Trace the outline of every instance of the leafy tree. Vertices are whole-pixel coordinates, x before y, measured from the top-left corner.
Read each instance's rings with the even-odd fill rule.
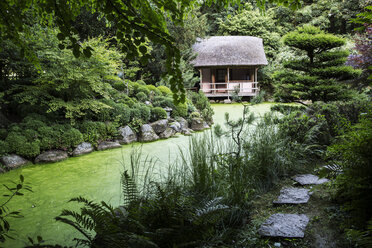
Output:
[[[254,36],[262,38],[264,43],[265,52],[268,57],[272,59],[274,58],[280,45],[280,37],[282,33],[280,26],[276,25],[273,17],[273,13],[270,9],[264,16],[257,7],[255,10],[251,4],[246,4],[243,10],[239,11],[234,15],[225,19],[219,19],[219,34],[224,35],[243,35]]]
[[[304,53],[304,57],[300,59],[288,61],[285,65],[286,69],[276,73],[275,77],[279,82],[277,89],[276,97],[283,101],[297,101],[301,100],[324,101],[324,102],[341,99],[347,97],[344,89],[344,85],[339,82],[359,77],[360,72],[349,66],[344,66],[348,52],[338,49],[345,44],[345,40],[334,35],[323,32],[319,28],[312,26],[305,26],[284,36],[284,43],[290,47],[299,49]]]
[[[62,41],[68,38],[71,43],[67,46],[72,49],[75,57],[78,57],[83,54],[88,57],[92,54],[92,49],[90,46],[82,47],[76,38],[77,30],[73,26],[73,22],[83,9],[99,13],[109,21],[113,23],[117,29],[118,42],[122,45],[122,50],[126,53],[128,58],[132,58],[142,55],[143,61],[147,61],[150,57],[147,53],[147,48],[141,44],[145,42],[146,37],[156,43],[164,45],[167,57],[166,67],[167,71],[172,77],[170,81],[172,91],[180,93],[173,96],[176,101],[185,101],[185,92],[179,66],[181,57],[180,50],[174,45],[174,39],[170,34],[167,28],[166,21],[168,19],[177,24],[182,26],[185,14],[201,1],[195,0],[188,1],[180,0],[169,0],[165,1],[147,0],[118,1],[104,0],[81,0],[65,1],[59,0],[55,1],[31,0],[20,1],[6,0],[0,3],[1,14],[0,17],[0,33],[10,39],[24,50],[26,55],[36,64],[38,60],[36,54],[31,51],[20,35],[23,32],[27,33],[29,26],[25,25],[27,20],[26,15],[30,13],[39,18],[41,22],[46,23],[53,19],[60,31],[56,36]],[[237,3],[240,1],[234,0],[205,0],[206,4],[218,3],[223,6],[227,6],[231,3]],[[300,4],[300,0],[271,0],[271,2],[287,4],[297,8]],[[266,1],[259,1],[263,7]],[[61,42],[60,48],[65,47]]]
[[[76,59],[71,50],[63,49],[58,49],[57,30],[51,29],[44,30],[35,27],[33,39],[30,42],[39,59],[41,72],[36,77],[31,79],[31,82],[27,80],[12,84],[10,89],[6,90],[7,98],[18,105],[18,108],[25,107],[36,109],[43,114],[48,113],[52,114],[59,119],[70,119],[72,123],[77,119],[81,118],[88,113],[98,113],[109,106],[98,99],[109,98],[112,85],[121,80],[116,76],[120,67],[122,55],[116,50],[108,47],[107,41],[100,38],[91,39],[81,44],[82,47],[94,47],[95,53],[89,58],[82,56]]]

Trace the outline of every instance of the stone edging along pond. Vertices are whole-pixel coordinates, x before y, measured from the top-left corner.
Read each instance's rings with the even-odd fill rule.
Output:
[[[187,121],[183,118],[179,118],[176,122],[174,119],[162,119],[149,124],[145,124],[141,126],[139,134],[137,134],[128,126],[118,128],[119,134],[119,139],[112,141],[103,141],[99,143],[96,148],[98,151],[122,147],[120,145],[128,144],[139,141],[140,142],[149,142],[161,139],[166,139],[171,137],[178,133],[186,135],[190,135],[195,131],[201,131],[210,127],[202,118],[192,118],[190,129]],[[35,158],[34,163],[46,163],[62,161],[70,156],[79,156],[93,152],[95,148],[91,143],[83,142],[76,147],[71,153],[61,150],[54,150],[46,151],[40,154]],[[5,169],[0,166],[0,173],[2,173],[22,166],[33,162],[15,154],[1,156],[0,162]]]

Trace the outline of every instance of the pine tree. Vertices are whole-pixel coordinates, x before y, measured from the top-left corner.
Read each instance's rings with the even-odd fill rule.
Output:
[[[301,59],[293,60],[289,61],[284,64],[284,70],[277,72],[274,76],[279,82],[275,96],[278,100],[289,102],[294,101],[306,100],[327,102],[329,101],[340,100],[348,98],[345,81],[358,77],[361,72],[345,65],[348,54],[346,51],[339,48],[345,44],[345,40],[332,34],[326,33],[318,28],[313,26],[304,26],[284,36],[283,40],[286,45],[301,50],[304,55]]]

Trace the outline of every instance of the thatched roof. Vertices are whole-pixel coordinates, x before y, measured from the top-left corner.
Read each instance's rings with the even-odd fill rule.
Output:
[[[267,65],[268,63],[264,52],[262,39],[260,38],[249,36],[212,36],[210,38],[199,40],[193,45],[193,50],[197,53],[197,57],[191,62],[195,67],[222,66],[239,66],[262,65]]]

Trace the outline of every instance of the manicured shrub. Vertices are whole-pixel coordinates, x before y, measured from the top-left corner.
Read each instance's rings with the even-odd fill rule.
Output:
[[[17,152],[16,153],[21,156],[28,158],[33,158],[40,154],[40,150],[39,141],[35,141],[33,142],[29,142],[25,143],[21,146],[19,151]]]
[[[149,89],[151,95],[151,91],[153,95],[154,96],[161,96],[162,94],[162,93],[156,86],[152,85],[147,85],[148,90]]]
[[[5,140],[6,136],[7,138],[8,132],[5,128],[0,128],[0,140]]]
[[[22,132],[22,129],[17,123],[13,123],[9,125],[8,129],[9,133],[12,132],[20,132],[18,133]]]
[[[61,147],[59,148],[70,149],[76,147],[76,146],[84,141],[83,136],[83,134],[78,130],[74,128],[70,128],[62,133],[61,136]]]
[[[39,134],[36,130],[32,129],[27,129],[22,132],[22,133],[27,139],[27,140],[31,142],[36,140],[37,138],[38,140]]]
[[[168,96],[168,97],[172,96],[173,93],[172,92],[167,86],[158,86],[157,89],[161,92],[163,96]]]
[[[36,119],[26,117],[22,122],[21,125],[23,128],[24,129],[29,129],[36,130],[40,127],[46,126],[46,125],[43,121]]]
[[[40,149],[39,142],[38,140],[33,142],[28,142],[26,137],[19,133],[15,132],[10,132],[5,140],[7,144],[8,143],[9,147],[9,151],[8,152],[17,154],[24,157],[28,158],[32,158],[40,154]]]
[[[0,140],[0,156],[6,155],[9,151],[9,145],[6,141]]]
[[[125,104],[126,106],[131,107],[135,104],[137,103],[136,99],[128,96],[129,95],[123,94],[121,94],[116,101],[121,104]]]
[[[12,131],[12,132],[9,133],[5,141],[9,144],[9,152],[18,154],[18,152],[21,148],[24,143],[27,143],[27,138],[20,133]]]
[[[214,111],[213,110],[208,99],[201,90],[199,93],[194,92],[190,92],[189,97],[191,100],[194,106],[200,111],[203,118],[203,119],[209,123],[211,123],[213,120]]]
[[[40,148],[42,151],[49,150],[57,148],[59,143],[60,133],[52,128],[53,127],[48,127],[44,126],[46,127],[40,127],[38,130],[39,135],[40,139]]]
[[[137,89],[137,92],[135,92],[136,94],[140,92],[146,93],[144,94],[147,96],[148,96],[150,92],[151,91],[147,88],[148,87],[144,85],[140,85]]]
[[[135,119],[140,119],[144,122],[142,123],[146,123],[149,121],[150,117],[150,108],[147,106],[143,104],[135,104],[131,110],[131,117],[132,119],[137,118]]]
[[[190,118],[200,118],[200,113],[198,112],[193,112],[190,114]]]
[[[137,100],[141,102],[144,102],[148,100],[150,98],[143,92],[138,92],[136,95]]]
[[[179,103],[179,104],[175,106],[175,107],[172,111],[172,117],[185,117],[183,118],[187,117],[188,113],[188,109],[186,104],[184,103]]]
[[[113,88],[119,91],[125,91],[127,88],[125,83],[123,82],[116,82],[113,84]]]
[[[153,121],[159,120],[161,119],[165,119],[167,118],[167,114],[165,110],[163,108],[159,107],[153,107],[155,108],[151,108],[151,116],[150,120]]]
[[[161,108],[169,107],[173,109],[175,108],[175,106],[173,102],[173,99],[170,97],[156,96],[158,97],[154,97],[153,104],[154,107],[163,107]]]

